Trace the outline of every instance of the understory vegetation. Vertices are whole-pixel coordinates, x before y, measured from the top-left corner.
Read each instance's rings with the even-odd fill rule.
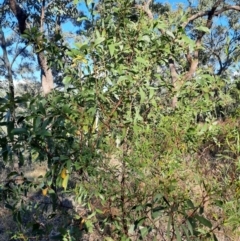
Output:
[[[9,86],[1,88],[0,109],[1,180],[0,185],[0,234],[7,240],[61,240],[66,241],[89,240],[160,240],[167,241],[238,240],[240,235],[240,147],[239,64],[240,48],[239,16],[240,7],[238,1],[199,1],[196,6],[189,3],[187,8],[180,4],[172,7],[157,1],[104,0],[98,1],[41,1],[37,2],[9,0],[3,3],[0,32],[2,53],[0,70],[5,73]],[[30,74],[31,61],[37,61],[41,74],[42,93],[36,81],[33,86],[30,82],[13,86],[15,76]],[[72,40],[61,27],[66,19],[75,23],[76,32]],[[23,65],[16,69],[18,62],[12,63],[22,55],[26,57],[25,72],[21,73]],[[16,30],[13,36],[3,35],[10,28]],[[19,48],[11,40],[19,38]],[[14,19],[12,25],[8,25],[9,15]],[[11,230],[2,226],[10,221]]]

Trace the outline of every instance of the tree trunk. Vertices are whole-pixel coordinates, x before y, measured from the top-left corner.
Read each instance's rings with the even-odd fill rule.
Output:
[[[41,67],[41,81],[43,92],[44,94],[48,94],[53,89],[54,85],[53,77],[51,69],[48,66],[47,60],[44,54],[44,52],[40,52],[39,54],[38,52],[38,62]]]
[[[8,55],[6,47],[6,42],[3,30],[2,31],[1,22],[0,24],[0,43],[3,53],[3,59],[5,67],[7,71],[7,76],[9,87],[9,91],[10,107],[10,111],[11,115],[10,120],[14,122],[15,118],[15,112],[14,95],[14,88],[13,75],[11,66],[10,62],[8,58]]]

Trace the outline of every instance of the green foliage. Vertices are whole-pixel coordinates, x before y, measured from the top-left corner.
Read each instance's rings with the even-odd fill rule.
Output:
[[[171,13],[171,18],[167,19],[165,15],[150,20],[144,11],[133,12],[132,2],[123,0],[116,1],[100,1],[97,17],[91,16],[94,21],[94,27],[87,41],[76,43],[74,47],[59,50],[72,63],[64,66],[60,59],[50,58],[50,64],[59,66],[63,74],[64,91],[55,90],[46,96],[39,95],[32,97],[25,95],[15,97],[16,123],[7,117],[11,103],[7,97],[0,99],[1,127],[1,152],[4,165],[14,163],[16,157],[20,166],[28,165],[28,160],[37,163],[47,163],[48,170],[45,176],[32,180],[19,171],[9,173],[3,185],[0,186],[1,200],[12,213],[14,219],[19,226],[19,232],[12,238],[26,240],[31,236],[35,238],[51,238],[57,240],[78,240],[86,233],[99,233],[101,240],[218,240],[217,229],[230,227],[236,232],[239,227],[239,135],[238,110],[236,106],[236,88],[233,84],[226,92],[227,80],[215,75],[204,68],[200,68],[192,79],[174,89],[169,74],[165,72],[169,58],[180,59],[186,49],[196,49],[195,43],[181,26],[187,15],[180,9]],[[56,215],[64,219],[56,228],[49,223]],[[55,55],[57,50],[46,41],[42,47],[48,48],[48,54]],[[177,93],[178,103],[177,108],[173,108],[170,101]],[[72,207],[65,206],[63,198],[72,197]],[[196,26],[194,30],[208,32],[205,26]],[[38,201],[31,200],[32,193],[39,193]],[[179,64],[183,69],[187,63],[179,60]],[[220,114],[224,114],[225,122],[220,119]],[[132,18],[132,14],[137,14],[137,18]],[[76,209],[80,205],[82,213]],[[221,107],[225,112],[221,113]]]

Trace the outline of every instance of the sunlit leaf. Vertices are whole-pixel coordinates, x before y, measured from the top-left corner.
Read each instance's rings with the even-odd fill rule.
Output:
[[[201,31],[208,33],[210,33],[210,32],[209,28],[202,26],[198,26],[200,27],[196,27],[195,29]]]
[[[62,182],[62,186],[64,189],[65,191],[67,188],[69,178],[69,174],[67,174],[64,178]]]
[[[61,172],[61,178],[64,179],[66,177],[67,173],[67,169],[65,168],[63,168]]]
[[[109,47],[109,49],[111,57],[114,55],[115,48],[115,44],[110,44]]]
[[[47,187],[43,189],[42,190],[42,195],[45,196],[47,195],[48,191],[48,187]]]

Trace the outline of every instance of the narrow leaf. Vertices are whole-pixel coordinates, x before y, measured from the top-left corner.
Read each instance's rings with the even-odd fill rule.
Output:
[[[210,33],[210,32],[209,28],[202,26],[198,27],[195,28],[195,29],[203,32]]]
[[[170,31],[167,30],[166,33],[167,35],[173,38],[175,38],[174,34]]]
[[[24,128],[16,128],[12,130],[11,133],[15,135],[24,134],[22,133],[27,133],[27,130]]]
[[[100,37],[96,39],[94,43],[94,46],[98,45],[104,41],[106,39],[104,37]]]
[[[111,57],[114,55],[115,47],[115,45],[114,44],[110,44],[109,47],[109,49]]]
[[[177,238],[177,241],[181,241],[182,240],[180,234],[178,227],[175,227],[176,234]]]
[[[212,226],[211,222],[202,216],[196,215],[195,214],[196,219],[202,224],[207,227],[212,228]]]

